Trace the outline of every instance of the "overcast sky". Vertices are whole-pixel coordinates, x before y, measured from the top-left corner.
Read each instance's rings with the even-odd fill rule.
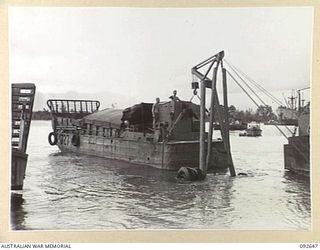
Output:
[[[291,89],[297,89],[309,86],[310,82],[312,47],[313,9],[308,7],[288,8],[172,8],[168,9],[128,8],[78,8],[10,7],[9,12],[10,66],[10,82],[35,82],[38,91],[45,93],[64,93],[68,91],[88,92],[92,93],[105,91],[122,94],[118,103],[125,104],[123,96],[142,102],[153,102],[157,96],[166,101],[174,88],[182,99],[190,99],[192,92],[190,88],[192,79],[191,68],[203,60],[224,49],[226,59],[241,69],[265,87],[279,96],[282,92],[289,93]],[[238,106],[247,107],[250,103],[233,82],[229,79],[230,102]]]

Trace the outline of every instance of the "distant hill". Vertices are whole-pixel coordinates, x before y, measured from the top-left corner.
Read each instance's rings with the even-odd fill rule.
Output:
[[[33,110],[36,111],[42,111],[48,108],[46,103],[48,99],[71,99],[94,100],[98,100],[101,104],[100,109],[113,107],[116,108],[124,108],[128,107],[137,103],[143,102],[145,100],[136,100],[138,99],[123,94],[107,92],[87,93],[83,93],[75,91],[71,91],[64,93],[45,93],[37,91],[35,97],[34,105]]]

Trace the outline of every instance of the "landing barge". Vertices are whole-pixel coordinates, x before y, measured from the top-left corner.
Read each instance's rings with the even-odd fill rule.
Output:
[[[32,112],[35,93],[36,88],[34,84],[25,83],[23,84],[12,84],[12,104],[11,139],[12,156],[11,163],[11,190],[22,190],[24,181],[27,164],[28,154],[26,153],[27,147],[28,136],[31,123]]]
[[[48,138],[50,145],[57,145],[62,152],[73,152],[79,154],[84,154],[130,162],[167,170],[177,170],[182,166],[186,166],[196,168],[199,166],[199,147],[200,125],[199,119],[200,111],[200,106],[188,101],[175,101],[163,102],[159,104],[159,115],[158,126],[154,127],[153,123],[152,108],[153,103],[141,103],[123,110],[117,109],[107,109],[99,110],[100,105],[99,101],[87,100],[73,100],[51,99],[46,102],[51,112],[53,132],[50,133]],[[227,154],[222,140],[212,140],[211,159],[207,169],[213,169],[218,171],[227,168]],[[206,141],[209,133],[205,133]]]

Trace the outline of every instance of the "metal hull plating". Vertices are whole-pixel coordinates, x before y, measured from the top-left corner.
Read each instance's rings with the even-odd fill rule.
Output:
[[[286,169],[294,173],[305,176],[309,176],[310,174],[310,161],[309,157],[310,157],[309,153],[310,147],[309,140],[309,136],[295,136],[297,137],[293,137],[289,138],[289,143],[285,145],[284,146],[284,153],[285,169]],[[302,158],[301,152],[306,158],[305,160],[303,156]]]
[[[149,141],[135,140],[129,140],[126,138],[108,138],[99,136],[87,135],[79,135],[80,142],[78,146],[74,146],[71,139],[73,134],[69,133],[62,133],[59,135],[58,146],[62,152],[66,152],[66,151],[118,160],[121,160],[137,164],[147,165],[156,168],[168,170],[177,170],[182,166],[186,166],[196,168],[199,166],[199,141],[186,141],[168,142],[166,143]],[[227,168],[227,157],[222,141],[213,141],[212,160],[209,168],[216,170],[222,170]]]
[[[14,149],[12,152],[12,158],[11,177],[11,190],[22,190],[23,188],[23,184],[25,176],[26,169],[27,163],[28,155],[22,152],[18,151]]]

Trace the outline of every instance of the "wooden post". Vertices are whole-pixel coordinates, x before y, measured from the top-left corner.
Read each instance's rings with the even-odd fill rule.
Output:
[[[214,118],[214,113],[215,107],[214,109],[215,103],[215,95],[216,85],[218,66],[220,64],[216,64],[218,65],[214,68],[213,73],[211,89],[211,98],[210,115],[209,128],[207,146],[206,164],[206,168],[207,170],[211,161],[212,145],[213,126]]]
[[[206,87],[204,81],[201,81],[200,84],[200,99],[201,97],[200,106],[200,135],[199,142],[200,146],[199,157],[199,167],[202,172],[204,178],[206,175],[207,171],[206,167],[205,150],[205,113],[206,93]]]
[[[224,148],[227,153],[228,164],[229,166],[229,152],[227,143],[226,132],[223,119],[223,115],[219,100],[219,98],[216,90],[214,91],[215,99],[215,104],[217,112],[218,119],[219,121],[221,134],[224,145]]]
[[[227,88],[227,84],[226,69],[224,68],[222,68],[222,77],[223,89],[224,109],[224,115],[225,121],[224,128],[220,127],[222,132],[222,129],[225,129],[225,134],[226,146],[228,158],[228,162],[230,174],[231,176],[235,176],[236,175],[233,163],[231,152],[230,142],[229,131],[229,118],[228,101]]]

